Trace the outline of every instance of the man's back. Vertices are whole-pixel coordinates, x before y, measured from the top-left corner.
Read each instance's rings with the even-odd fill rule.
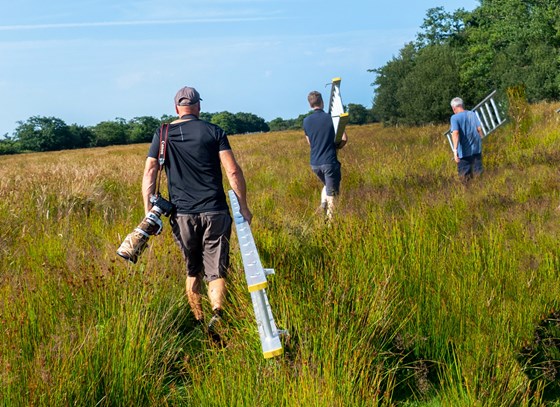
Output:
[[[318,109],[305,118],[303,122],[304,131],[310,142],[310,164],[313,166],[328,164],[334,164],[338,162],[336,152],[335,139],[335,134],[331,116],[322,110]]]
[[[471,111],[465,110],[451,116],[451,131],[459,131],[459,143],[458,147],[459,153],[459,157],[467,157],[476,154],[480,154],[482,150],[481,147],[481,139],[477,129],[481,125],[475,113]]]
[[[169,124],[167,149],[165,166],[167,175],[170,198],[177,208],[177,213],[198,213],[227,210],[228,208],[222,181],[222,175],[219,152],[231,149],[225,132],[217,126],[198,119],[193,116],[188,116],[187,121]],[[148,156],[157,158],[159,151],[159,131],[154,135]]]

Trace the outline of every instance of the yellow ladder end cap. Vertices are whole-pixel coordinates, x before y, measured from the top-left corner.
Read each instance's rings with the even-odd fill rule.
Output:
[[[253,292],[264,289],[267,287],[267,281],[256,284],[255,284],[248,286],[248,290],[249,292]]]
[[[277,349],[265,352],[263,352],[264,358],[266,359],[274,357],[282,354],[283,352],[283,348],[279,348]]]

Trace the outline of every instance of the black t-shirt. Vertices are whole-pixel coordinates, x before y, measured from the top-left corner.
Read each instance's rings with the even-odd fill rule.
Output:
[[[227,210],[228,206],[222,182],[222,173],[219,152],[231,149],[226,133],[219,127],[190,115],[185,117],[188,121],[169,125],[165,168],[168,180],[168,188],[171,202],[175,205],[179,214],[188,214]],[[158,159],[161,127],[155,133],[147,156]]]
[[[332,120],[332,116],[320,109],[318,109],[304,119],[303,124],[304,131],[310,142],[310,165],[315,166],[326,164],[334,164],[338,163],[336,151],[334,126]]]

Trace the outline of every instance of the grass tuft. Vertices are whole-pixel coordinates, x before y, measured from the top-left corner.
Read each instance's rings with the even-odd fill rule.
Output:
[[[264,268],[275,268],[267,292],[278,328],[287,330],[283,356],[264,360],[235,236],[232,242],[232,262],[221,347],[212,342],[201,327],[195,327],[184,294],[185,269],[166,220],[163,235],[150,238],[149,247],[134,267],[116,256],[116,250],[123,238],[143,219],[140,185],[147,144],[0,157],[0,404],[19,406],[113,405],[292,406],[392,406],[555,405],[560,403],[558,330],[560,182],[557,167],[560,150],[560,119],[553,104],[526,105],[517,103],[512,122],[484,140],[484,174],[466,186],[459,182],[442,126],[409,127],[349,126],[349,143],[340,153],[343,181],[334,223],[328,225],[318,210],[321,186],[308,166],[308,146],[301,131],[231,137],[231,143],[249,184],[249,202],[255,215],[252,229]]]

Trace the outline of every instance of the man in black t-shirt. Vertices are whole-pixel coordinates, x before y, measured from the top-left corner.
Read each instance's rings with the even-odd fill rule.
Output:
[[[174,237],[181,250],[186,263],[187,274],[186,289],[188,301],[195,318],[199,323],[203,322],[201,287],[203,278],[208,284],[208,294],[214,315],[209,323],[209,329],[221,316],[226,289],[225,279],[229,265],[229,241],[231,234],[231,219],[222,182],[222,165],[226,173],[229,183],[239,200],[241,214],[250,223],[253,216],[247,205],[246,194],[246,184],[242,170],[236,161],[225,132],[220,127],[199,119],[201,97],[195,88],[185,87],[179,90],[175,97],[175,109],[180,118],[170,123],[166,132],[168,137],[165,164],[170,200],[177,208],[170,220]],[[146,213],[151,209],[150,196],[154,194],[159,166],[158,162],[161,128],[154,135],[146,161],[142,185],[143,200]]]
[[[337,154],[336,150],[342,148],[346,143],[348,138],[345,132],[341,140],[337,145],[335,142],[335,131],[332,118],[329,114],[324,111],[324,104],[321,93],[313,91],[308,94],[308,101],[313,112],[303,120],[303,127],[307,141],[310,146],[310,163],[313,171],[324,185],[321,195],[321,206],[329,219],[332,217],[335,204],[335,198],[339,193],[341,177],[341,165],[337,158]]]

